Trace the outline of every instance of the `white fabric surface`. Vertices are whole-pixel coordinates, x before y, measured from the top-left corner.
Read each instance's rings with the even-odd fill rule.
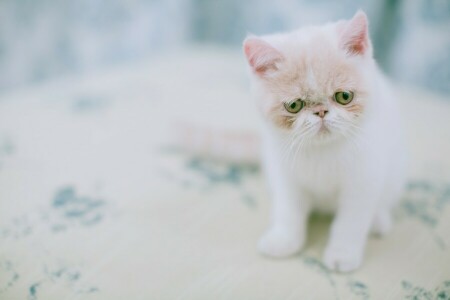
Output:
[[[312,217],[306,249],[300,255],[284,260],[266,259],[256,252],[256,242],[268,223],[269,200],[261,173],[252,166],[235,166],[194,158],[170,146],[170,126],[181,119],[215,128],[252,129],[257,127],[256,111],[250,100],[244,62],[240,54],[212,49],[194,49],[181,55],[171,54],[134,65],[117,67],[104,72],[73,78],[63,78],[45,84],[4,93],[0,98],[0,299],[45,299],[404,299],[450,299],[450,100],[410,88],[399,88],[410,147],[410,175],[404,198],[396,211],[396,222],[392,233],[384,239],[369,239],[364,266],[352,274],[329,273],[319,262],[326,241],[330,218],[319,216]]]

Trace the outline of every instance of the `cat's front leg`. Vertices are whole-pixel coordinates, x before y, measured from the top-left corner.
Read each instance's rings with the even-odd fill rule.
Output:
[[[260,252],[266,255],[274,257],[286,257],[298,253],[303,247],[306,237],[307,220],[309,211],[309,204],[306,198],[299,193],[281,192],[279,191],[274,194],[271,215],[271,226],[261,238],[258,244],[258,248]]]
[[[355,186],[352,190],[345,191],[341,196],[341,201],[337,212],[332,224],[328,244],[325,250],[323,260],[325,265],[330,269],[335,271],[346,272],[352,271],[360,267],[364,254],[365,247],[370,228],[373,220],[378,194],[375,189],[366,189],[365,191],[360,187]]]
[[[310,208],[309,200],[303,193],[296,183],[292,175],[289,171],[289,167],[285,166],[281,160],[276,148],[267,143],[263,153],[263,164],[267,181],[272,198],[271,217],[271,224],[269,228],[259,241],[258,246],[258,250],[263,254],[274,257],[284,257],[292,255],[300,251],[306,239],[306,234],[307,220]]]

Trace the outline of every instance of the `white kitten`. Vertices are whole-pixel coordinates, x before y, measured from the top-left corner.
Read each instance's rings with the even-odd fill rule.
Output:
[[[264,118],[262,134],[262,159],[273,200],[271,227],[259,242],[259,250],[265,254],[278,257],[291,255],[299,251],[304,246],[308,216],[312,210],[336,212],[323,258],[325,265],[331,269],[346,272],[360,267],[368,234],[371,230],[379,234],[385,234],[391,227],[391,209],[402,190],[404,150],[400,144],[401,136],[398,121],[399,117],[394,98],[372,56],[372,48],[368,33],[367,16],[362,12],[358,12],[351,20],[333,23],[318,27],[307,27],[293,32],[259,37],[249,37],[244,42],[244,50],[252,72],[253,94]]]

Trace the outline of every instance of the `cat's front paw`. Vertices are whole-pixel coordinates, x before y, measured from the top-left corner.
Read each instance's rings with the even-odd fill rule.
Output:
[[[278,258],[290,256],[299,252],[303,245],[303,238],[299,235],[293,232],[290,232],[286,230],[275,229],[271,229],[264,234],[259,241],[258,246],[258,250],[263,254],[269,256]]]
[[[333,271],[344,272],[348,272],[356,270],[360,267],[362,261],[363,255],[362,251],[357,250],[348,248],[340,248],[328,247],[325,251],[323,259],[323,262],[327,268]]]

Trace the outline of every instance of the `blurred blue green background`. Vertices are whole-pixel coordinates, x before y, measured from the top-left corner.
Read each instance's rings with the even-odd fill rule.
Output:
[[[318,24],[352,16],[358,8],[365,9],[370,19],[370,28],[375,50],[375,55],[385,71],[400,81],[422,86],[443,93],[450,92],[450,0],[373,1],[289,0],[284,1],[254,0],[243,1],[235,0],[134,0],[127,1],[111,0],[1,0],[0,5],[0,92],[70,74],[87,72],[114,64],[120,64],[141,59],[164,51],[178,51],[182,53],[184,48],[200,44],[214,44],[223,47],[239,49],[242,40],[248,32],[261,34],[294,29],[305,24]]]

